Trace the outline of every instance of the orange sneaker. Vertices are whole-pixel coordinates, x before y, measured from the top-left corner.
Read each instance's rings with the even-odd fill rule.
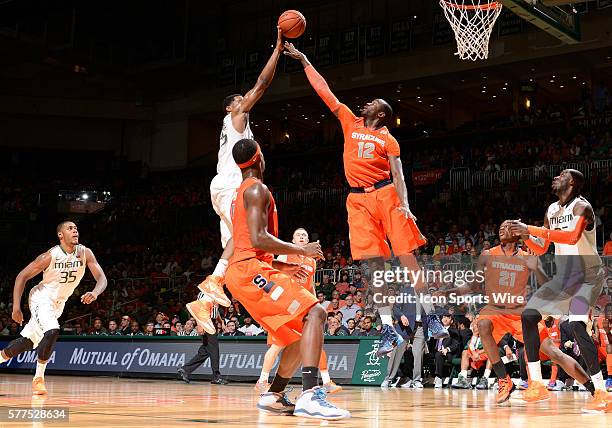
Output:
[[[227,307],[231,306],[231,301],[225,294],[223,290],[223,284],[224,278],[219,276],[213,275],[209,275],[203,282],[198,285],[198,289],[203,293],[207,295],[213,299],[217,303],[222,306]]]
[[[330,382],[322,385],[326,390],[328,394],[332,394],[340,392],[343,388],[339,385],[335,384],[334,380],[330,380]]]
[[[612,413],[612,394],[608,393],[603,390],[596,390],[592,400],[583,408],[581,410],[585,413]]]
[[[204,329],[207,333],[211,334],[216,334],[216,329],[214,324],[211,318],[211,311],[213,307],[213,303],[208,301],[201,300],[197,300],[187,304],[186,308],[196,321],[198,325]]]
[[[550,399],[550,393],[544,384],[540,381],[530,381],[527,389],[522,393],[522,397],[523,401],[529,402],[533,402],[544,401]]]
[[[32,382],[33,395],[44,395],[48,394],[48,392],[45,386],[45,383],[44,378],[40,377],[35,377]]]
[[[516,387],[508,374],[505,378],[499,379],[498,384],[498,393],[496,399],[496,403],[499,404],[503,403],[509,399],[513,391],[515,391]]]

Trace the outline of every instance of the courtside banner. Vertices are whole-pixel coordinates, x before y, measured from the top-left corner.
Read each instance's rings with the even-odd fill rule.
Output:
[[[127,338],[106,338],[60,337],[47,366],[47,371],[104,373],[109,374],[137,374],[174,375],[177,369],[196,354],[201,342],[198,338],[181,339],[159,338],[137,339]],[[259,377],[265,352],[268,348],[264,338],[232,340],[220,340],[220,368],[223,376]],[[372,342],[372,339],[326,340],[325,347],[328,357],[328,368],[333,379],[351,381],[357,360],[362,360],[358,352],[372,347],[360,347],[361,341]],[[35,368],[37,356],[34,350],[23,353],[0,366],[2,372],[21,371]],[[210,359],[193,373],[207,376],[211,374]],[[4,348],[9,341],[1,340],[0,347]],[[300,376],[300,372],[296,372],[296,377]]]

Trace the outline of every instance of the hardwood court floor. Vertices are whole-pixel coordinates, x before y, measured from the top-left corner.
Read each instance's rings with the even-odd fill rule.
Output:
[[[598,415],[581,414],[580,407],[587,401],[587,393],[571,392],[556,393],[550,401],[527,407],[516,405],[501,407],[494,405],[494,391],[478,391],[436,390],[429,388],[422,390],[382,389],[375,387],[349,387],[332,397],[333,401],[348,408],[354,417],[345,421],[322,422],[293,417],[270,415],[258,412],[255,407],[256,396],[250,384],[232,384],[225,386],[214,386],[207,382],[197,382],[187,385],[177,381],[95,377],[47,376],[47,386],[50,393],[46,400],[31,396],[30,376],[1,374],[0,379],[0,408],[15,407],[40,407],[65,406],[70,408],[70,424],[58,423],[43,425],[54,427],[66,426],[75,427],[166,427],[201,426],[211,424],[224,427],[279,427],[306,426],[371,427],[450,427],[517,428],[530,427],[579,428],[612,427],[612,414]],[[14,423],[0,422],[0,427],[44,426],[40,423]],[[297,396],[298,387],[291,395]]]

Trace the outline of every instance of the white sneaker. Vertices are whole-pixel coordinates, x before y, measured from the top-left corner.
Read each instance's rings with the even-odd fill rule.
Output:
[[[299,396],[295,406],[294,415],[309,418],[331,420],[337,420],[351,417],[350,411],[339,408],[327,401],[326,396],[327,394],[325,389],[321,387],[316,387],[305,391]]]
[[[385,379],[381,384],[380,386],[382,389],[386,389],[389,388],[389,382],[390,384],[389,380]]]
[[[399,387],[406,389],[409,389],[413,387],[413,384],[411,380],[408,380],[403,384]]]
[[[257,408],[264,411],[279,414],[288,415],[292,415],[295,408],[295,404],[291,402],[288,398],[286,394],[282,393],[271,392],[267,392],[260,395],[260,398],[257,404]]]
[[[417,380],[412,382],[412,387],[415,389],[423,389],[424,387],[421,381]]]
[[[437,377],[436,376],[434,383],[434,388],[439,389],[443,387],[443,380],[441,378]]]

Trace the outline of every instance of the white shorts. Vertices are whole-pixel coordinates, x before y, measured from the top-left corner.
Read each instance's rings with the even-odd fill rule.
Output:
[[[47,297],[41,296],[36,296],[32,293],[29,299],[29,306],[31,314],[31,318],[20,334],[24,337],[32,340],[35,349],[43,337],[45,332],[51,330],[60,328],[58,318],[62,315],[65,303],[61,301],[54,301]]]
[[[230,179],[217,175],[212,181],[210,186],[211,200],[214,210],[220,218],[220,226],[222,247],[225,248],[227,243],[232,236],[232,226],[231,207],[236,193],[236,189],[240,186],[240,180],[234,188],[233,186],[236,182],[236,178]]]
[[[531,297],[526,308],[538,310],[543,316],[550,315],[556,317],[568,314],[570,321],[580,321],[587,322],[591,311],[597,300],[600,296],[604,287],[606,279],[606,270],[600,266],[593,266],[577,270],[565,275],[556,275],[548,282],[542,285]]]

